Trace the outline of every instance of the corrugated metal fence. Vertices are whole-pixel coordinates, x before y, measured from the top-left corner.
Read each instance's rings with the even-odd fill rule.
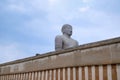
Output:
[[[37,71],[22,73],[17,73],[5,74],[1,74],[0,76],[0,80],[120,80],[120,64],[116,65],[106,65],[94,66],[90,66],[76,67],[72,67],[62,68],[47,70],[41,71]]]

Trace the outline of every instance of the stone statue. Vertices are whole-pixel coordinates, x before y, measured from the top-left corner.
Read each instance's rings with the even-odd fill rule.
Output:
[[[64,35],[57,35],[55,39],[55,48],[56,52],[58,50],[69,48],[78,46],[78,42],[75,40],[71,38],[72,32],[72,26],[68,24],[64,24],[66,25],[63,25],[61,30],[63,34]]]

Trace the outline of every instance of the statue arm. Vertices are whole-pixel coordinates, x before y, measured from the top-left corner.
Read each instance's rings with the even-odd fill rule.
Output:
[[[59,50],[63,49],[63,41],[61,36],[56,36],[55,41],[55,49],[56,51]]]

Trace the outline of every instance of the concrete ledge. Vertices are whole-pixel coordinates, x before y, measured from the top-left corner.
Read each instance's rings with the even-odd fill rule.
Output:
[[[90,66],[94,65],[98,65],[115,64],[119,64],[120,62],[120,37],[112,39],[97,42],[81,45],[79,47],[71,48],[59,51],[55,51],[40,55],[27,58],[14,61],[2,64],[0,64],[0,72],[1,74],[6,73],[21,72],[25,72],[38,70],[42,70],[58,68],[66,67],[79,66],[86,66],[90,65]]]

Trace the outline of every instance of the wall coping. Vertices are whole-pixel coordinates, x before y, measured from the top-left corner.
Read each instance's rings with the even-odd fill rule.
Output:
[[[54,51],[42,54],[39,54],[39,55],[26,58],[13,61],[4,63],[2,64],[0,64],[0,67],[13,64],[20,63],[28,61],[37,59],[45,57],[49,57],[50,56],[62,54],[73,51],[78,50],[82,50],[86,49],[91,48],[102,46],[113,44],[118,43],[120,43],[120,37],[116,37],[118,38],[114,38],[100,41],[89,43],[81,45],[80,45],[77,47],[65,49],[58,51]]]

